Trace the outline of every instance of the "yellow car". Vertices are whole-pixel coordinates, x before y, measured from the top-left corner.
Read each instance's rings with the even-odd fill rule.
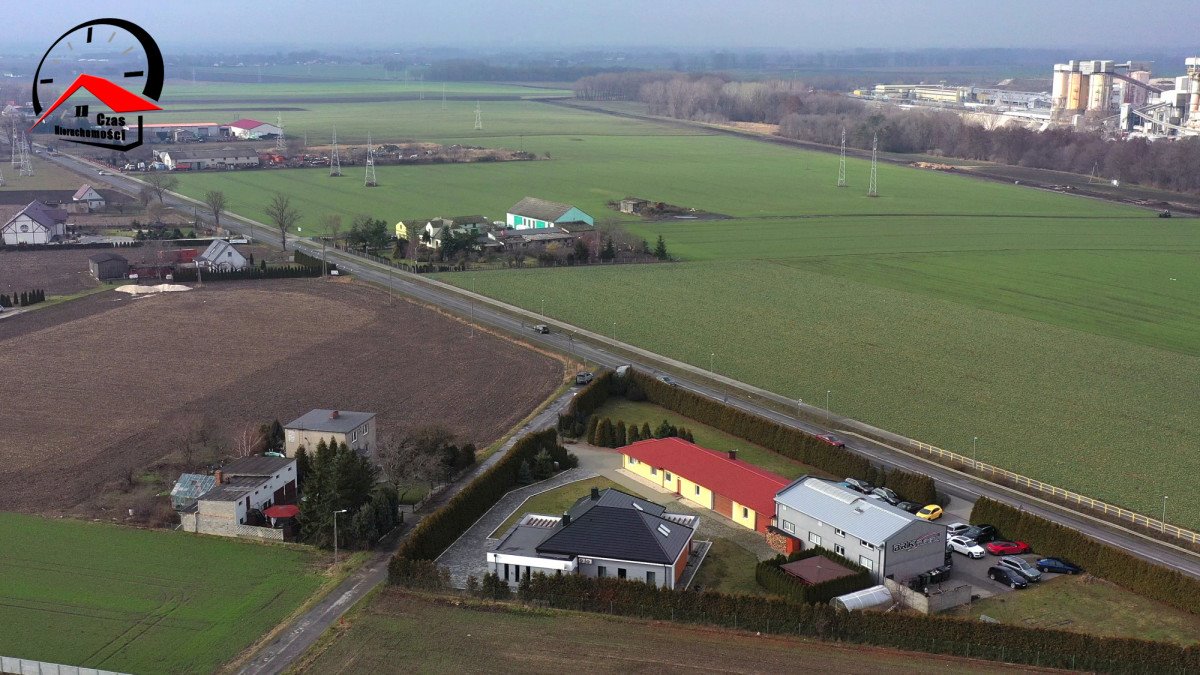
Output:
[[[941,506],[935,504],[931,504],[924,507],[916,513],[916,516],[923,519],[932,521],[940,518],[943,514],[943,510]]]

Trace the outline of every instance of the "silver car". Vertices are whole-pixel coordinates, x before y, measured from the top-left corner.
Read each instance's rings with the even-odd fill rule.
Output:
[[[1019,574],[1032,582],[1040,582],[1042,574],[1036,567],[1024,559],[1016,556],[1004,556],[998,563],[999,566],[1009,569]]]

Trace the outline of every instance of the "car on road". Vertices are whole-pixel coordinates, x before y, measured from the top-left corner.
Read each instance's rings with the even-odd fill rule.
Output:
[[[901,501],[898,495],[890,489],[885,487],[876,487],[871,493],[877,496],[884,501],[891,505],[896,505]]]
[[[915,515],[919,518],[931,521],[936,520],[944,515],[942,507],[936,504],[930,504],[919,510]]]
[[[107,175],[109,173],[103,170],[97,170],[97,174],[102,176]]]
[[[576,378],[576,385],[584,385],[588,384],[593,381],[594,377],[594,373],[585,371],[577,373]]]
[[[676,381],[675,381],[670,377],[666,375],[658,375],[657,380],[665,384],[673,387],[678,386]]]
[[[549,334],[550,330],[548,326],[544,324],[538,324],[533,327],[533,329],[536,333],[543,334]]]
[[[1028,544],[1022,541],[1016,541],[996,540],[987,543],[984,547],[990,554],[999,556],[1012,555],[1019,555],[1030,552],[1031,548]]]
[[[988,571],[988,578],[999,583],[1006,585],[1013,589],[1022,589],[1028,587],[1028,582],[1025,577],[1008,568],[999,566],[991,566]]]
[[[1053,573],[1074,575],[1083,572],[1082,568],[1066,560],[1059,558],[1041,558],[1035,562],[1036,568],[1041,572],[1053,572]]]
[[[818,440],[829,445],[836,447],[845,447],[845,443],[831,434],[821,434],[814,437]]]
[[[851,489],[864,494],[870,494],[874,488],[872,484],[864,480],[853,478],[845,478],[844,483]]]
[[[1023,558],[1012,556],[1006,556],[1001,558],[997,565],[1000,567],[1008,569],[1022,576],[1028,580],[1033,582],[1037,582],[1041,580],[1041,572],[1035,567]]]
[[[948,525],[947,530],[948,536],[952,537],[954,536],[963,535],[966,531],[970,529],[970,526],[961,522],[956,522]]]
[[[986,524],[972,526],[967,530],[961,533],[975,540],[977,543],[984,544],[999,538],[999,533],[993,525]]]
[[[919,503],[908,501],[902,501],[894,505],[898,508],[915,515],[922,507]]]
[[[947,548],[952,551],[974,559],[982,559],[985,555],[985,550],[974,541],[961,535],[948,538]]]

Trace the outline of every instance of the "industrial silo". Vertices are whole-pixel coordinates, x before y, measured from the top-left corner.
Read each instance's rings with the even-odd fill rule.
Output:
[[[1052,99],[1051,104],[1052,114],[1057,114],[1065,107],[1070,69],[1067,64],[1055,64],[1054,69],[1052,83]]]

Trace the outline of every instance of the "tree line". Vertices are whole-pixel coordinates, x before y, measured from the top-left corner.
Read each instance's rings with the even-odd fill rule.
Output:
[[[1095,173],[1104,177],[1179,192],[1200,193],[1200,138],[1190,137],[1167,142],[1152,142],[1143,138],[1114,141],[1099,133],[1060,128],[1037,131],[1017,126],[985,127],[947,111],[880,109],[837,93],[816,90],[797,80],[737,81],[716,74],[692,75],[673,72],[641,72],[637,73],[608,73],[582,78],[574,86],[576,97],[589,100],[631,100],[646,103],[651,114],[711,123],[744,122],[779,124],[779,136],[829,145],[839,145],[843,128],[850,148],[868,149],[877,133],[881,151],[895,153],[918,153],[1085,174]]]
[[[7,294],[0,294],[0,308],[10,308],[16,306],[28,306],[40,303],[46,300],[45,290],[40,289],[29,291],[13,292],[11,295]]]

